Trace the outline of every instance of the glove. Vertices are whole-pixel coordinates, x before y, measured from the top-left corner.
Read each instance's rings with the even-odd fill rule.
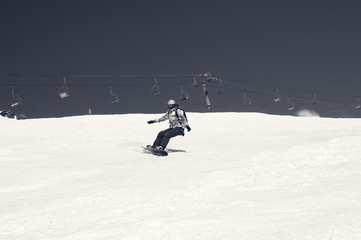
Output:
[[[148,124],[152,124],[156,122],[155,120],[151,120],[147,122]]]
[[[188,126],[186,126],[188,132],[191,131],[191,128]]]

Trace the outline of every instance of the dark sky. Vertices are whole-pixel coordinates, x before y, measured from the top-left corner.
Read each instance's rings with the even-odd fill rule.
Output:
[[[287,1],[273,0],[206,1],[198,0],[143,0],[0,0],[0,109],[10,109],[17,113],[22,113],[30,117],[55,117],[87,114],[89,108],[96,114],[125,113],[160,113],[166,111],[166,102],[170,97],[179,101],[181,87],[190,94],[190,99],[179,104],[187,111],[207,112],[207,109],[201,88],[192,88],[193,76],[206,72],[223,79],[224,94],[216,94],[216,84],[207,84],[214,111],[250,111],[293,115],[301,108],[313,109],[323,116],[348,117],[361,117],[361,110],[355,110],[357,96],[361,96],[361,1],[341,0],[291,0]],[[68,98],[60,99],[57,90],[64,84],[61,75],[65,75],[70,93]],[[15,93],[22,98],[22,103],[14,108],[10,107],[13,84]],[[155,79],[151,76],[156,76],[160,89],[160,95],[153,97],[150,92]],[[277,86],[282,97],[281,103],[274,103],[272,94]],[[111,104],[109,100],[111,85],[114,93],[119,96],[119,102]],[[243,102],[245,89],[252,100],[252,106],[245,106]],[[136,75],[150,78],[108,78],[105,76],[131,76]],[[310,106],[315,92],[320,103],[316,106]],[[287,110],[287,96],[296,108],[291,111]],[[161,77],[169,75],[188,76],[181,78]],[[331,113],[329,103],[335,108],[336,113]]]

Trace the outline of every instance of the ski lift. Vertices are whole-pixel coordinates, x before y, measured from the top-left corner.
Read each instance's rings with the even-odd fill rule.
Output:
[[[64,85],[58,89],[58,91],[59,97],[63,99],[69,96],[69,90],[67,86],[66,85],[66,80],[65,76],[62,76],[64,83]]]
[[[206,72],[208,73],[201,74],[193,78],[193,87],[198,87],[202,85],[203,84],[210,82],[218,82],[220,87],[222,83],[221,79],[214,77],[211,76],[210,72]]]
[[[294,103],[292,102],[291,101],[289,97],[287,100],[288,105],[287,106],[287,107],[289,111],[293,110],[295,107]]]
[[[222,79],[218,78],[220,79],[217,79],[218,82],[217,89],[216,93],[218,94],[222,94],[224,90],[223,89],[223,84]]]
[[[189,98],[189,94],[185,91],[183,89],[183,85],[181,85],[181,89],[180,100],[183,101],[190,99]]]
[[[155,84],[152,86],[151,91],[152,96],[156,96],[160,94],[160,90],[158,85],[157,80],[158,79],[154,78]]]
[[[244,105],[246,106],[250,106],[252,104],[252,100],[251,99],[247,94],[248,93],[244,92],[243,99]]]
[[[318,105],[319,101],[317,97],[316,92],[314,92],[314,97],[311,102],[311,105],[314,106]]]
[[[330,113],[335,113],[336,111],[336,110],[332,104],[331,103],[327,104],[329,105],[329,109]]]
[[[119,96],[117,94],[113,93],[113,86],[111,86],[110,89],[110,100],[111,104],[115,103],[119,101]]]
[[[14,107],[20,104],[21,102],[21,100],[20,96],[14,93],[14,86],[12,86],[12,96],[11,107]]]
[[[355,108],[356,109],[361,109],[361,104],[360,99],[361,98],[357,97]]]
[[[281,94],[280,96],[278,88],[276,88],[276,92],[273,99],[275,103],[277,103],[281,101]]]

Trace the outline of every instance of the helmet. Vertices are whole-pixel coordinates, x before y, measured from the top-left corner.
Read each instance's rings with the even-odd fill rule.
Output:
[[[168,105],[175,105],[176,103],[176,101],[172,99],[171,99],[168,101]]]
[[[169,109],[173,108],[177,105],[175,100],[171,99],[168,101],[168,107]]]

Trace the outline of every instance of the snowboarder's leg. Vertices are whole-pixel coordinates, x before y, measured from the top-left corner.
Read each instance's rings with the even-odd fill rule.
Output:
[[[162,146],[164,150],[168,144],[170,140],[170,138],[172,138],[179,135],[183,135],[184,137],[184,129],[180,127],[175,127],[177,128],[170,128],[164,131],[164,135],[161,142],[159,146]]]
[[[158,133],[157,137],[154,142],[152,146],[154,149],[156,146],[160,146],[160,145],[165,134],[168,129],[166,130],[164,130]]]

